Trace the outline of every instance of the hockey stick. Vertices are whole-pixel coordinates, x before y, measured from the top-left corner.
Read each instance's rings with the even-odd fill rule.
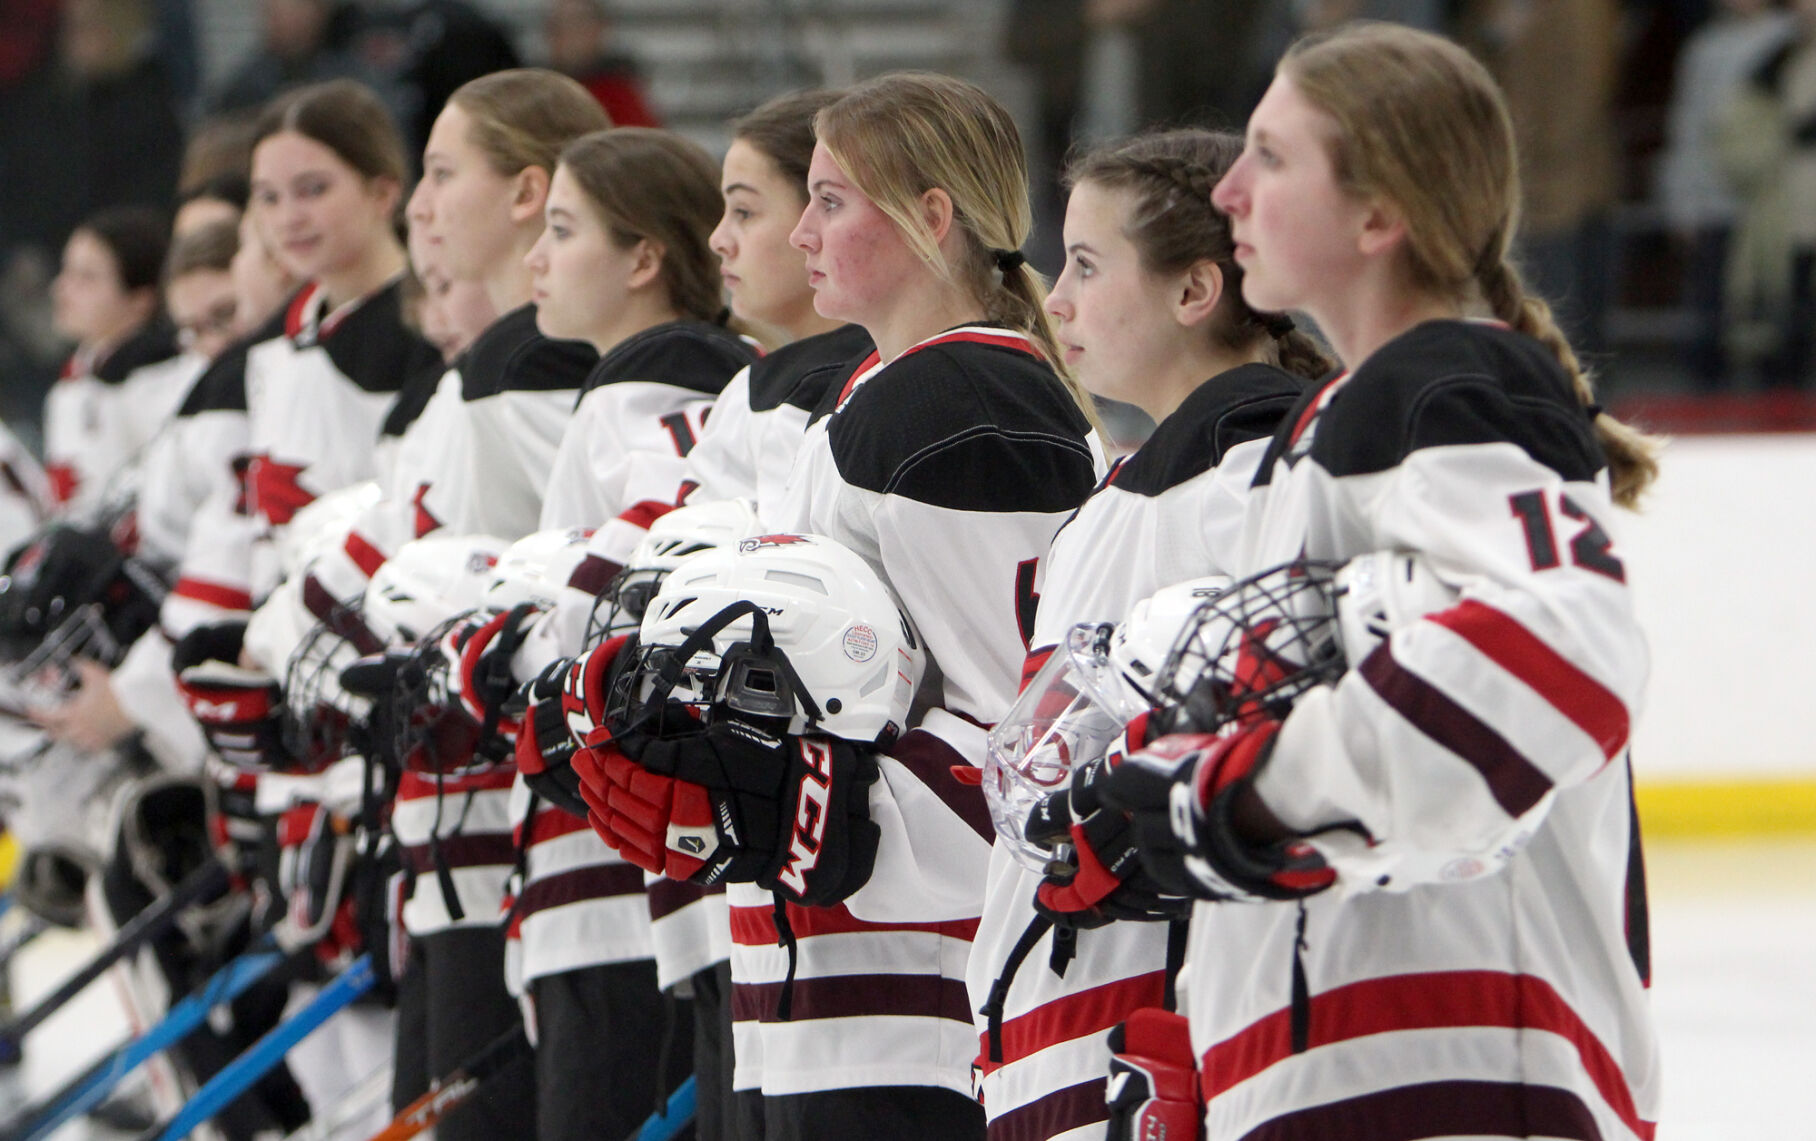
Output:
[[[0,1134],[0,1141],[38,1141],[49,1136],[55,1129],[100,1104],[120,1081],[156,1054],[180,1043],[205,1022],[213,1008],[230,1002],[287,961],[289,956],[278,948],[275,938],[268,936],[221,968],[204,984],[170,1008],[158,1022],[103,1057],[55,1093],[24,1109]]]
[[[436,1124],[451,1111],[471,1098],[491,1075],[497,1073],[530,1048],[523,1026],[519,1025],[496,1038],[450,1073],[432,1083],[429,1090],[399,1112],[389,1125],[371,1137],[368,1141],[402,1141],[416,1136]]]
[[[173,926],[181,912],[228,885],[228,871],[218,860],[210,859],[191,874],[168,895],[152,904],[119,929],[112,941],[88,962],[30,1009],[0,1029],[0,1050],[19,1047],[25,1035],[38,1026],[115,964]]]
[[[693,1120],[696,1111],[697,1089],[695,1076],[691,1075],[670,1094],[664,1107],[645,1121],[626,1141],[673,1141]]]
[[[175,1116],[140,1135],[137,1141],[179,1141],[221,1111],[282,1061],[291,1048],[373,987],[377,977],[369,955],[363,955],[330,982],[296,1014],[272,1030],[202,1085]]]

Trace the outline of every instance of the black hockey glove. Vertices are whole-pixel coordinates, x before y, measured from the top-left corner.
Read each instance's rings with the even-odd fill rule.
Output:
[[[1099,759],[1074,772],[1070,786],[1037,804],[1023,830],[1028,839],[1070,856],[1051,863],[1035,897],[1035,908],[1058,924],[1081,929],[1098,927],[1115,920],[1156,921],[1180,918],[1189,912],[1191,899],[1164,890],[1142,867],[1132,821],[1126,813],[1104,806],[1098,788],[1109,767],[1108,759]]]

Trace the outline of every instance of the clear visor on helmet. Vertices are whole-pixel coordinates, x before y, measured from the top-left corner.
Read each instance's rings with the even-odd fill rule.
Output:
[[[1085,623],[1072,627],[1064,644],[1056,648],[989,736],[982,784],[998,835],[1018,862],[1043,873],[1056,853],[1025,838],[1024,827],[1032,808],[1043,798],[1066,788],[1075,769],[1103,756],[1109,745],[1121,736],[1127,723],[1150,708],[1147,701],[1128,684],[1110,662],[1109,647],[1115,627],[1111,624]]]

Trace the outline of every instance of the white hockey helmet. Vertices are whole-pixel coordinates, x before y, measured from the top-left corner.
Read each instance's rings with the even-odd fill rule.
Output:
[[[302,574],[307,565],[317,557],[342,545],[360,517],[383,497],[377,481],[365,481],[334,490],[316,498],[298,510],[286,525],[277,530],[274,541],[283,578],[292,578]]]
[[[763,529],[752,502],[742,498],[685,505],[656,518],[622,570],[594,603],[583,642],[588,648],[615,636],[636,632],[664,577],[684,560],[706,551],[728,546]]]
[[[480,609],[502,612],[521,604],[528,604],[544,610],[552,608],[575,570],[586,557],[592,530],[585,528],[562,528],[535,532],[515,541],[500,555],[479,601]]]
[[[679,683],[700,703],[720,703],[747,715],[789,718],[789,732],[818,731],[853,740],[888,744],[903,733],[926,660],[917,632],[883,580],[861,557],[831,539],[815,534],[756,535],[691,557],[669,572],[648,608],[640,629],[641,676],[650,688]]]
[[[363,616],[366,624],[382,642],[395,648],[412,644],[455,615],[476,608],[494,576],[494,567],[509,545],[504,540],[484,535],[447,535],[439,531],[404,544],[374,572],[364,595]]]
[[[1130,722],[1160,703],[1155,685],[1187,623],[1200,605],[1226,590],[1232,580],[1218,574],[1170,586],[1137,603],[1121,624],[1084,622],[1071,628],[1064,643],[1056,646],[988,737],[982,785],[998,834],[1017,861],[1034,870],[1044,870],[1058,853],[1027,839],[1023,828],[1038,801],[1069,786],[1074,771],[1118,747]]]
[[[1351,559],[1337,571],[1333,585],[1338,625],[1346,662],[1353,669],[1393,632],[1429,614],[1455,606],[1460,590],[1439,576],[1424,557],[1414,552],[1377,551]]]

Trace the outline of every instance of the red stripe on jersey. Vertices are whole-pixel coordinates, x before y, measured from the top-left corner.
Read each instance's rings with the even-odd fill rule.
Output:
[[[1429,618],[1456,633],[1502,668],[1518,678],[1595,740],[1606,758],[1611,759],[1626,745],[1630,731],[1629,713],[1623,702],[1603,685],[1558,654],[1508,614],[1471,599]]]
[[[304,287],[293,299],[286,312],[284,326],[286,336],[294,338],[301,334],[305,327],[309,311],[321,290],[321,285],[312,282]]]
[[[225,610],[251,610],[252,599],[248,591],[235,587],[214,583],[191,577],[181,577],[173,588],[172,593],[176,596],[204,603]]]
[[[997,1116],[988,1123],[987,1141],[1044,1141],[1069,1131],[1107,1122],[1106,1094],[1107,1078],[1097,1078],[1051,1092]]]
[[[349,532],[344,545],[344,551],[364,575],[370,579],[386,560],[386,556],[365,537],[356,532]]]
[[[1553,787],[1550,778],[1495,730],[1425,680],[1403,668],[1392,655],[1391,641],[1382,643],[1358,666],[1358,673],[1390,707],[1414,727],[1476,769],[1483,778],[1497,803],[1511,816],[1518,817],[1531,809]]]
[[[842,904],[831,907],[804,908],[791,903],[786,905],[789,924],[796,938],[835,934],[891,932],[928,933],[970,942],[975,939],[978,923],[976,919],[921,923],[871,923],[857,918]],[[751,907],[730,907],[730,924],[733,943],[744,946],[776,946],[778,941],[771,905]]]
[[[73,465],[66,463],[47,463],[44,470],[48,479],[50,492],[53,503],[60,506],[68,504],[75,495],[80,482],[79,477]]]
[[[936,336],[911,347],[894,359],[899,360],[923,349],[949,343],[977,343],[1018,350],[1038,359],[1045,358],[1026,336],[1008,332],[998,333],[964,330]],[[880,353],[872,351],[860,364],[843,385],[836,406],[842,406],[849,397],[859,381],[881,362]]]
[[[450,796],[474,792],[509,790],[515,779],[515,769],[507,764],[478,773],[443,778],[441,788],[443,795]],[[413,770],[406,770],[400,775],[396,797],[398,801],[419,800],[433,798],[437,792],[436,778],[432,775],[420,773]]]
[[[1590,1108],[1571,1091],[1544,1086],[1461,1080],[1418,1084],[1377,1091],[1283,1114],[1245,1133],[1242,1141],[1304,1141],[1309,1138],[1341,1137],[1346,1141],[1403,1141],[1407,1138],[1466,1136],[1475,1137],[1539,1137],[1589,1141],[1604,1141]]]
[[[623,511],[618,518],[639,529],[646,530],[658,519],[675,509],[675,504],[652,500],[641,500]]]
[[[1360,981],[1312,996],[1309,1003],[1309,1050],[1383,1033],[1437,1029],[1504,1028],[1554,1033],[1573,1044],[1586,1072],[1610,1108],[1640,1137],[1651,1138],[1657,1124],[1640,1119],[1624,1075],[1610,1052],[1548,982],[1533,976],[1481,970],[1414,973]],[[1205,1051],[1200,1067],[1206,1099],[1218,1096],[1292,1055],[1291,1010],[1281,1008]]]
[[[1107,1031],[1137,1009],[1164,1004],[1166,971],[1155,971],[1060,996],[1019,1017],[1004,1022],[1001,1027],[1002,1063],[988,1061],[988,1035],[980,1034],[981,1065],[987,1073],[1054,1045]]]
[[[1301,414],[1288,439],[1289,443],[1296,442],[1303,434],[1325,405],[1328,397],[1334,387],[1348,377],[1347,371],[1342,371],[1328,381]]]
[[[880,973],[797,979],[792,983],[792,1021],[798,1023],[807,1019],[911,1016],[935,1017],[971,1025],[972,1019],[965,982],[936,976]],[[732,1016],[735,1021],[777,1022],[777,1005],[784,983],[734,983],[732,989]]]

